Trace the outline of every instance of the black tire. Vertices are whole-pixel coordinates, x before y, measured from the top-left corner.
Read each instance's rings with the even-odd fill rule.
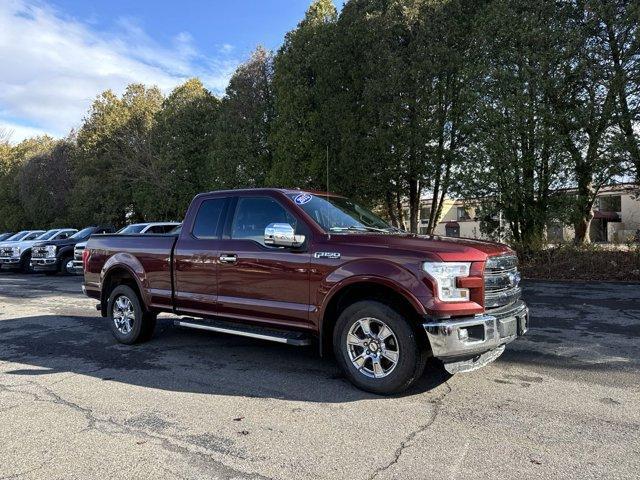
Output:
[[[156,315],[150,313],[145,311],[137,294],[132,288],[126,285],[120,285],[113,289],[109,297],[107,305],[107,316],[112,333],[118,342],[129,345],[147,341],[152,337],[156,323]],[[120,328],[114,318],[114,307],[121,296],[129,302],[133,311],[133,316],[130,331],[125,328]]]
[[[33,269],[31,265],[31,253],[30,252],[23,254],[19,265],[19,269],[20,273],[32,273]]]
[[[419,341],[409,319],[405,319],[398,311],[388,305],[372,300],[366,300],[354,303],[345,309],[340,315],[336,323],[333,335],[333,343],[335,356],[340,366],[350,381],[360,389],[377,394],[386,395],[402,392],[411,386],[422,374],[424,370],[428,353]],[[385,324],[394,334],[391,347],[397,349],[398,359],[393,368],[389,367],[389,372],[380,378],[373,378],[367,375],[367,370],[373,370],[373,365],[369,363],[364,364],[359,368],[355,366],[350,357],[350,348],[347,344],[347,338],[352,327],[361,320],[368,318],[374,319],[373,325]],[[385,359],[387,366],[392,364]]]
[[[64,275],[72,275],[73,271],[67,269],[67,263],[73,261],[73,257],[72,256],[68,256],[61,259],[60,266],[60,272]],[[72,267],[73,269],[73,264]]]

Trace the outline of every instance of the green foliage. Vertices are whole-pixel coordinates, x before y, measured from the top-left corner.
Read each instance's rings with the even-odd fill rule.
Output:
[[[153,125],[149,134],[151,138],[149,154],[140,157],[141,161],[133,171],[138,179],[138,185],[134,192],[134,202],[136,210],[143,219],[148,220],[162,219],[181,220],[194,195],[207,189],[212,185],[209,166],[209,152],[213,146],[215,127],[219,112],[220,101],[208,91],[198,79],[191,79],[174,89],[155,113]]]
[[[333,144],[330,132],[333,125],[325,107],[332,91],[327,84],[331,73],[332,33],[334,29],[337,13],[331,0],[315,0],[296,29],[286,35],[284,44],[276,56],[273,83],[276,116],[273,128],[273,164],[269,178],[269,184],[276,186],[321,188],[325,185],[324,176],[328,146]]]
[[[273,57],[264,48],[258,47],[247,62],[239,67],[231,78],[221,103],[220,114],[215,129],[215,134],[210,160],[210,173],[211,185],[216,188],[258,187],[264,186],[273,162],[273,155],[271,141],[271,128],[274,117],[274,106],[272,89]]]
[[[197,79],[188,80],[165,96],[155,87],[131,84],[121,97],[108,90],[98,95],[77,133],[62,141],[45,138],[30,139],[12,147],[0,134],[0,229],[110,223],[118,226],[132,220],[180,220],[194,193],[211,189],[274,186],[327,189],[348,195],[384,211],[394,224],[417,232],[421,196],[432,196],[427,231],[436,228],[445,196],[474,198],[483,231],[511,241],[524,253],[540,248],[549,222],[573,223],[580,239],[587,241],[595,196],[602,185],[640,172],[640,141],[636,127],[640,119],[640,43],[638,37],[639,5],[631,0],[547,1],[543,0],[348,0],[338,15],[332,0],[314,0],[296,28],[287,34],[275,56],[260,46],[234,73],[223,97],[218,99]],[[577,192],[558,194],[563,187],[575,187]]]
[[[78,132],[77,139],[77,152],[74,164],[74,185],[70,205],[70,217],[73,223],[84,224],[104,223],[122,225],[128,220],[141,220],[144,214],[134,202],[134,192],[139,186],[139,180],[144,174],[152,156],[151,133],[156,123],[156,114],[160,111],[163,100],[161,92],[155,87],[150,88],[137,84],[131,84],[120,99],[112,91],[106,91],[94,101],[88,117]]]

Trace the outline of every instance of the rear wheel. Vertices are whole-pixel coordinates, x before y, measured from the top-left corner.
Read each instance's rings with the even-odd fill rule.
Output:
[[[113,335],[120,343],[129,344],[133,344],[143,342],[149,340],[153,334],[156,322],[156,316],[144,310],[136,292],[130,287],[126,285],[120,285],[113,290],[109,297],[107,311],[111,330]]]
[[[420,346],[414,330],[407,320],[398,311],[383,303],[368,300],[355,303],[346,308],[337,320],[333,335],[334,352],[338,362],[351,382],[363,390],[379,394],[391,394],[401,392],[413,384],[421,375],[424,370],[427,356],[425,350]]]

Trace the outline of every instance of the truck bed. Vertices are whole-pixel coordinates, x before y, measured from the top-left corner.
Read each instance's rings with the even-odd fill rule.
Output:
[[[138,288],[149,306],[169,311],[173,309],[172,280],[172,255],[178,236],[173,234],[160,235],[156,234],[126,235],[106,234],[92,236],[89,240],[86,247],[91,253],[85,273],[85,285],[88,295],[98,298],[101,287],[101,273],[109,271],[115,264],[120,265],[116,268],[128,268],[139,283]]]

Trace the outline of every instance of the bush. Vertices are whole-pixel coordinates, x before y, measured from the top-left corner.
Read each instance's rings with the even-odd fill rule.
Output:
[[[584,246],[564,245],[540,250],[521,257],[521,269],[524,278],[559,280],[589,280],[612,281],[640,281],[640,245],[636,244],[624,246],[601,246],[592,244]]]

